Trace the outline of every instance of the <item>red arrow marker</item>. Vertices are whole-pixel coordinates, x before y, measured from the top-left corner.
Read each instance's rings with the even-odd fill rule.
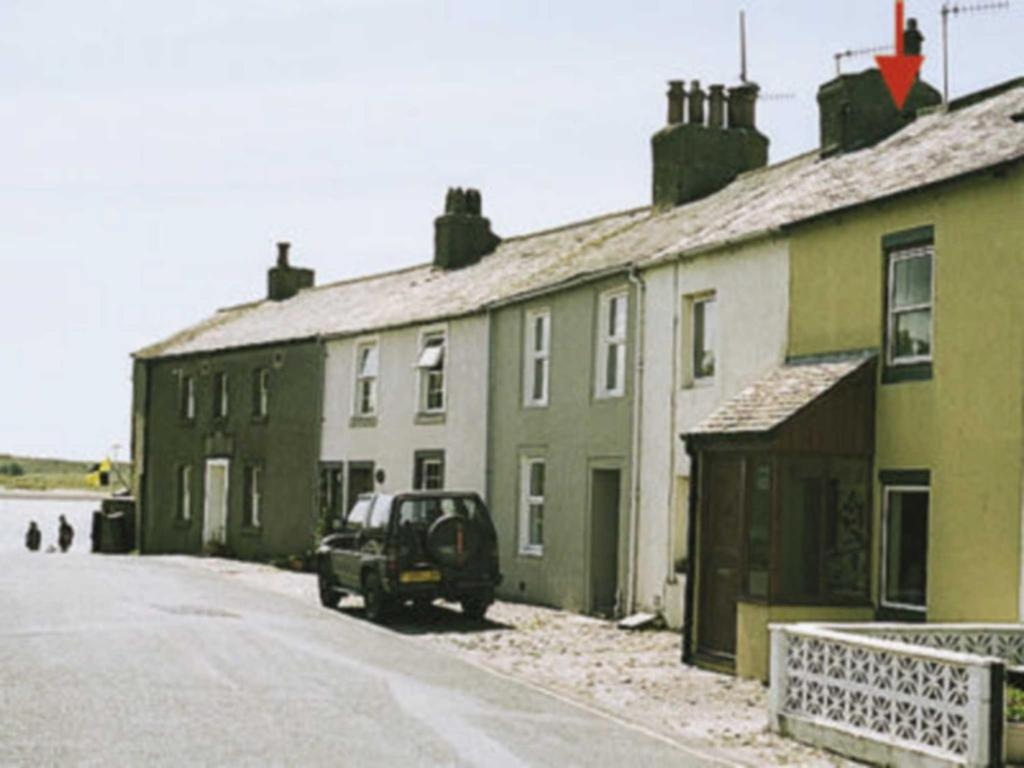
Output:
[[[916,55],[906,55],[904,51],[904,0],[896,0],[896,56],[876,56],[876,61],[892,97],[898,109],[902,109],[915,82],[924,60],[924,56]]]

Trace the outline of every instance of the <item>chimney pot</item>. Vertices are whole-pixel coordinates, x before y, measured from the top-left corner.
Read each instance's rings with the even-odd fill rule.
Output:
[[[277,265],[280,267],[289,267],[289,251],[291,244],[290,242],[278,242],[277,245],[278,254],[277,259]]]
[[[903,34],[904,48],[904,54],[909,55],[918,56],[922,54],[922,49],[925,38],[923,34],[919,31],[917,18],[910,18],[907,22],[907,27]]]
[[[704,118],[705,92],[701,89],[699,80],[693,80],[688,97],[689,108],[688,123],[695,125],[704,125]]]
[[[276,266],[268,270],[268,299],[275,301],[283,301],[295,296],[300,290],[311,287],[315,284],[315,274],[313,270],[296,267],[292,267],[289,263],[290,242],[277,242],[277,248],[278,252]]]
[[[669,81],[668,102],[668,125],[677,125],[683,123],[684,119],[685,87],[683,81],[677,80]]]
[[[709,91],[709,125],[711,128],[722,129],[725,127],[725,104],[726,102],[725,89],[723,85],[711,85]]]
[[[729,89],[728,120],[730,129],[756,129],[756,103],[759,87],[753,83],[746,83]]]

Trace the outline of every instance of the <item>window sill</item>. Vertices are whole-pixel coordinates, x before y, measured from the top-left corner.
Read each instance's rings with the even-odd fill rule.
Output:
[[[876,620],[883,621],[895,621],[904,622],[923,623],[927,621],[927,615],[926,610],[923,606],[920,610],[916,610],[905,608],[896,608],[883,605],[879,605],[876,611]]]
[[[626,396],[624,392],[600,392],[595,395],[595,400],[602,401],[622,399]]]
[[[378,423],[376,415],[354,415],[350,417],[349,424],[349,428],[371,428],[376,427]]]
[[[191,519],[176,518],[173,523],[173,527],[180,529],[186,529],[191,527]]]
[[[549,403],[545,401],[543,402],[537,401],[539,402],[526,402],[522,405],[524,410],[541,410],[549,408]]]
[[[683,385],[682,389],[685,391],[689,391],[705,389],[709,389],[713,387],[715,383],[715,377],[704,377],[699,379],[694,379]]]
[[[253,415],[250,422],[254,425],[265,425],[268,423],[269,419],[267,415]]]
[[[882,383],[886,384],[917,381],[927,381],[933,378],[933,362],[922,362],[922,363],[887,365],[882,372]]]
[[[415,415],[414,419],[414,423],[418,425],[438,425],[446,423],[446,412],[420,412]]]
[[[543,558],[543,548],[520,549],[518,552],[518,557],[522,558],[538,560]]]
[[[181,427],[190,428],[194,427],[196,423],[196,418],[179,417],[179,424]]]
[[[262,526],[243,525],[240,532],[242,536],[251,538],[260,537],[262,534]]]

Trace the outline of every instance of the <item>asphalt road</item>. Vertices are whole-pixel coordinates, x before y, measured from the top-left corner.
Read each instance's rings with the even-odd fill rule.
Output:
[[[651,735],[455,659],[355,617],[245,585],[208,570],[161,558],[29,554],[20,552],[0,555],[0,765],[124,765],[593,766],[701,765],[700,757]]]

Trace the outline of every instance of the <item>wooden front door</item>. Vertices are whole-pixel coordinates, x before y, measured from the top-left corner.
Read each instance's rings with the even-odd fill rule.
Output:
[[[744,463],[742,457],[703,454],[705,459],[702,471],[704,476],[700,526],[700,555],[698,637],[698,652],[711,657],[726,658],[734,657],[736,648],[736,606],[740,583],[742,518],[744,479]]]

